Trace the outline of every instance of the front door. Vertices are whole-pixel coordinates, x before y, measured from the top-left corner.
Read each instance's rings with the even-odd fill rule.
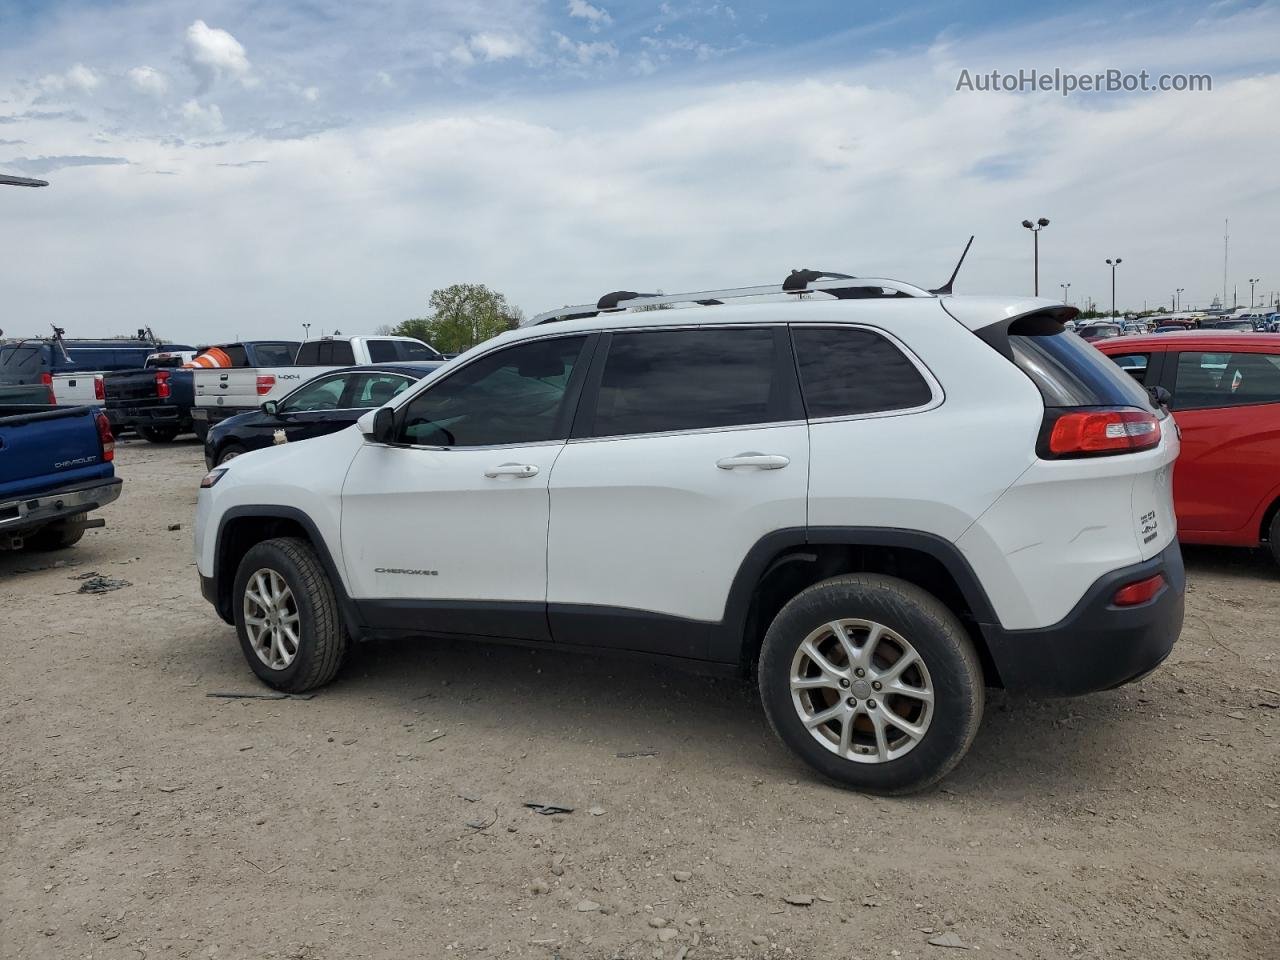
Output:
[[[342,502],[342,554],[353,596],[371,626],[415,632],[545,638],[546,560],[549,476],[563,447],[583,370],[579,361],[589,337],[578,334],[525,341],[485,354],[423,389],[396,408],[397,442],[388,445],[366,441],[354,460],[344,484]]]

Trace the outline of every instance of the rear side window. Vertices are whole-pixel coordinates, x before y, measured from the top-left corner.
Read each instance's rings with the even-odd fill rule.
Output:
[[[1280,355],[1238,352],[1234,353],[1183,352],[1178,355],[1172,408],[1176,410],[1203,409],[1280,402]]]
[[[796,327],[791,330],[808,418],[838,417],[915,408],[926,405],[932,400],[932,390],[914,364],[888,339],[872,331],[850,327]]]
[[[1111,354],[1109,359],[1140,384],[1145,382],[1149,365],[1149,353],[1133,353],[1131,354]]]
[[[368,340],[367,345],[370,362],[379,363],[397,360],[396,342],[388,340]]]
[[[781,420],[781,384],[775,383],[780,366],[776,361],[775,333],[772,327],[699,330],[669,330],[613,334],[602,375],[592,432],[594,436],[619,436],[766,423]]]
[[[1150,409],[1151,402],[1143,387],[1095,348],[1075,334],[1065,331],[1042,335],[1010,334],[1008,339],[1017,365],[1038,386],[1047,407],[1109,406],[1126,406]]]

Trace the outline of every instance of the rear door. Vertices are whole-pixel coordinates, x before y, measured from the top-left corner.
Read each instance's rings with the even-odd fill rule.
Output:
[[[1280,351],[1208,349],[1170,353],[1166,376],[1173,394],[1171,407],[1182,434],[1182,452],[1175,474],[1175,490],[1180,526],[1188,534],[1218,534],[1241,530],[1274,495],[1280,479]],[[1250,542],[1258,531],[1250,531]]]
[[[662,653],[700,659],[710,658],[712,627],[723,618],[730,587],[740,565],[757,541],[775,530],[804,528],[809,445],[786,326],[624,330],[602,335],[571,439],[551,471],[548,560],[548,618],[555,641]]]

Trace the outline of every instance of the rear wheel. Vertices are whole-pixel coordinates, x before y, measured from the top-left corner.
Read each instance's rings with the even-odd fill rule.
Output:
[[[171,442],[177,437],[179,430],[177,426],[162,425],[164,426],[140,426],[136,429],[143,438],[152,443],[162,444]]]
[[[847,575],[826,580],[803,591],[784,606],[768,629],[760,656],[759,683],[766,714],[779,737],[809,765],[831,779],[859,790],[890,794],[918,791],[938,781],[962,759],[976,735],[984,704],[983,675],[975,649],[957,618],[933,596],[906,581],[879,575]]]
[[[1278,510],[1271,523],[1269,533],[1269,546],[1273,557],[1278,564],[1280,564],[1280,510]]]
[[[85,534],[84,521],[86,514],[81,513],[45,527],[32,536],[24,538],[23,545],[25,549],[40,552],[68,548],[79,542]]]
[[[310,543],[296,538],[279,538],[258,543],[247,551],[236,572],[233,599],[235,622],[243,653],[255,675],[274,688],[296,693],[324,685],[336,675],[348,648],[348,638],[342,623],[333,586]]]

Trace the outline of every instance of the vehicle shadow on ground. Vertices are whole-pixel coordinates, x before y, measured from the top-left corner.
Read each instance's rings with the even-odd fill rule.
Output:
[[[695,768],[742,777],[787,778],[818,785],[824,784],[779,743],[769,727],[753,684],[744,679],[701,675],[646,661],[462,641],[423,640],[375,642],[358,646],[331,688],[320,695],[360,703],[381,702],[394,713],[425,707],[441,722],[474,725],[477,717],[502,716],[502,729],[526,731],[532,751],[543,738],[584,741],[605,746],[611,753],[653,749]],[[969,795],[1010,799],[1045,790],[1073,794],[1114,787],[1117,769],[1140,748],[1133,727],[1124,724],[1116,691],[1070,700],[1030,700],[990,690],[984,720],[970,754],[943,786]],[[1099,763],[1099,756],[1116,758],[1114,763]]]
[[[1280,580],[1280,565],[1275,560],[1268,549],[1253,549],[1183,544],[1182,551],[1186,569],[1189,575],[1210,574],[1232,577],[1275,581]]]

